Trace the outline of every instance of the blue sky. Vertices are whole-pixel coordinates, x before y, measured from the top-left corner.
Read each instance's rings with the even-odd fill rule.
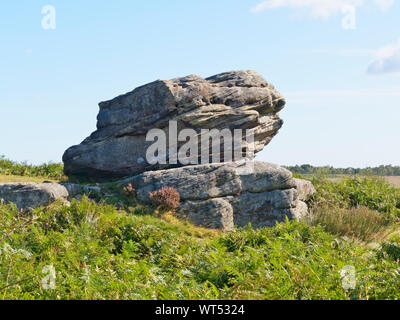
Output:
[[[79,143],[95,129],[98,102],[109,99],[156,79],[168,79],[195,73],[204,77],[230,70],[251,69],[258,71],[287,98],[287,107],[280,113],[285,122],[280,132],[257,158],[284,165],[303,164],[364,167],[385,164],[400,165],[400,80],[400,2],[391,0],[263,0],[141,1],[50,1],[20,0],[16,1],[2,1],[0,5],[0,117],[0,153],[14,160],[36,163],[51,161],[60,162],[65,148]],[[42,8],[51,4],[56,10],[56,29],[42,29]],[[342,8],[355,7],[356,21],[353,29],[343,29],[342,20],[350,14]]]

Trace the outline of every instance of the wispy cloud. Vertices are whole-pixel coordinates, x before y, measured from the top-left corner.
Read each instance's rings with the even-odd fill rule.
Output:
[[[378,74],[393,73],[400,72],[400,37],[397,43],[391,44],[375,50],[371,49],[311,49],[303,51],[297,51],[298,54],[309,54],[329,56],[352,57],[370,57],[372,61],[367,68],[367,74]]]
[[[383,47],[376,51],[376,58],[369,66],[367,70],[369,74],[380,74],[389,73],[400,72],[400,38],[397,43],[393,44]]]
[[[394,0],[265,0],[249,10],[253,13],[259,13],[263,11],[281,8],[290,8],[307,14],[315,18],[328,18],[339,13],[347,6],[361,7],[369,4],[373,4],[383,11],[390,9],[394,3]]]
[[[391,8],[393,5],[395,1],[396,0],[374,0],[375,4],[383,11],[385,11]]]

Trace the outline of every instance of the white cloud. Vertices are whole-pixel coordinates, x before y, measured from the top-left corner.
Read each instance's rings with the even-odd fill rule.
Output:
[[[383,11],[385,11],[391,8],[393,5],[395,1],[396,0],[374,0],[375,4]]]
[[[400,72],[400,38],[397,43],[386,46],[377,50],[376,53],[376,59],[369,65],[367,73],[371,74],[380,74],[387,73]]]
[[[307,13],[315,18],[328,18],[341,12],[346,6],[361,7],[370,3],[372,3],[383,11],[387,10],[394,4],[394,0],[265,0],[249,10],[253,13],[258,13],[267,10],[282,8],[290,8],[298,11]]]

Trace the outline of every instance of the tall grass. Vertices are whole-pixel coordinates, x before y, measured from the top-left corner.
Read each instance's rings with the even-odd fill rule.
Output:
[[[349,209],[361,206],[367,207],[368,209],[376,211],[396,221],[400,216],[400,189],[392,186],[382,178],[373,177],[369,178],[356,176],[354,177],[347,177],[340,181],[336,182],[329,181],[322,177],[315,177],[311,180],[316,187],[317,191],[310,204],[314,207],[327,207],[339,209]]]
[[[332,234],[340,236],[345,236],[363,241],[371,241],[384,238],[385,235],[389,232],[388,227],[390,225],[390,221],[386,216],[365,207],[357,207],[348,209],[324,207],[318,207],[313,209],[311,215],[310,213],[309,222],[313,225],[319,225],[323,226],[324,230]]]

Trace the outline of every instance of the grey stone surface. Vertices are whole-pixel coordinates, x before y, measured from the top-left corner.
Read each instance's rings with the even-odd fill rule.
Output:
[[[299,199],[302,201],[306,201],[310,199],[310,198],[316,191],[313,185],[310,181],[299,179],[293,178],[294,182],[299,194]]]
[[[42,206],[46,206],[58,200],[60,200],[66,203],[77,195],[82,191],[82,187],[77,184],[65,183],[61,184],[55,183],[2,183],[0,186],[0,198],[6,203],[14,203],[21,210],[27,210],[36,208]]]
[[[176,188],[179,192],[182,200],[203,200],[207,199],[240,194],[246,192],[257,193],[281,189],[287,189],[295,187],[291,174],[288,170],[273,164],[257,161],[243,161],[239,162],[210,164],[187,166],[178,168],[154,171],[149,171],[121,181],[125,183],[131,183],[137,192],[137,196],[140,201],[147,202],[149,192],[160,189],[164,186],[168,186]]]
[[[141,173],[150,169],[154,170],[168,167],[150,165],[146,160],[146,150],[154,142],[146,142],[146,134],[150,129],[159,128],[167,133],[170,119],[178,122],[178,130],[186,128],[194,129],[198,133],[203,129],[241,129],[249,129],[254,134],[255,152],[261,151],[277,133],[283,123],[277,114],[285,105],[285,100],[272,85],[268,83],[255,71],[232,71],[204,79],[195,75],[169,80],[159,80],[137,88],[131,92],[99,104],[100,110],[97,119],[97,130],[79,145],[68,148],[63,157],[66,174],[88,176],[99,178],[118,178]],[[178,148],[185,142],[178,142]],[[243,147],[247,142],[243,141]]]
[[[67,189],[68,195],[68,200],[71,200],[72,198],[76,198],[76,196],[84,192],[84,187],[78,184],[68,183],[62,183],[59,185],[61,185]]]
[[[4,184],[0,184],[0,199],[3,199],[7,203],[11,202],[17,205],[18,209],[21,209],[25,210],[47,205],[57,200],[66,200],[70,196],[66,187],[56,183],[6,183]]]
[[[224,231],[229,231],[233,230],[234,226],[233,215],[233,209],[229,202],[223,198],[212,198],[214,199],[192,201],[190,200],[183,202],[179,210],[179,214],[180,214],[194,224],[202,226],[208,228],[216,229],[220,229]]]
[[[136,190],[138,199],[143,202],[150,202],[148,194],[165,186],[176,188],[181,196],[181,204],[178,213],[194,223],[205,227],[222,229],[230,232],[235,227],[243,227],[251,223],[253,227],[272,226],[278,222],[284,221],[286,217],[290,219],[302,219],[307,213],[307,206],[303,201],[307,200],[314,191],[311,183],[292,178],[292,174],[288,170],[273,164],[256,161],[246,161],[246,162],[200,165],[156,171],[150,171],[121,181],[122,184],[131,183]]]

